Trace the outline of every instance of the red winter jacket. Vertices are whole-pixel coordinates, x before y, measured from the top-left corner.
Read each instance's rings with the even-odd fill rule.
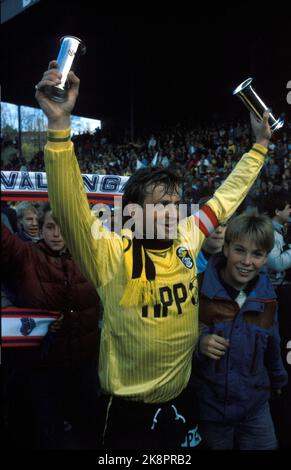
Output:
[[[2,266],[8,277],[12,274],[14,281],[14,286],[16,293],[16,306],[24,308],[38,308],[57,311],[61,311],[64,315],[63,328],[53,335],[53,340],[50,344],[47,361],[56,364],[67,365],[89,359],[97,358],[99,344],[98,323],[100,308],[100,302],[96,291],[81,273],[71,256],[67,251],[62,254],[54,252],[42,241],[35,244],[30,242],[24,242],[14,235],[2,223]],[[33,355],[38,355],[40,361],[40,350]]]

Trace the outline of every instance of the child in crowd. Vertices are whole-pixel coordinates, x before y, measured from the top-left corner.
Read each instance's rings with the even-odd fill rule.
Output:
[[[280,395],[281,389],[287,383],[287,375],[282,363],[277,317],[277,304],[275,292],[269,280],[264,266],[274,243],[274,231],[270,218],[255,212],[240,215],[229,223],[226,231],[224,253],[211,258],[204,273],[200,273],[200,308],[201,334],[194,357],[195,365],[192,380],[197,393],[200,410],[200,430],[211,449],[232,449],[251,450],[276,449],[277,442],[268,402],[271,394]]]

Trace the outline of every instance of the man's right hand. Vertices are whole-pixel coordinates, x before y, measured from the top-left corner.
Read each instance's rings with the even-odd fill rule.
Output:
[[[221,359],[222,357],[226,352],[229,347],[230,343],[229,340],[215,334],[210,334],[212,335],[205,335],[201,340],[200,345],[200,349],[201,353],[212,359],[217,360]]]
[[[57,86],[61,81],[61,75],[58,70],[58,65],[56,60],[49,62],[49,68],[43,75],[42,79],[37,85],[35,97],[44,113],[48,119],[48,125],[49,129],[62,130],[70,127],[70,115],[74,107],[79,91],[79,87],[80,81],[73,71],[70,71],[67,78],[70,83],[70,87],[68,91],[68,99],[64,102],[55,102],[49,99],[42,90],[43,87],[48,86]]]

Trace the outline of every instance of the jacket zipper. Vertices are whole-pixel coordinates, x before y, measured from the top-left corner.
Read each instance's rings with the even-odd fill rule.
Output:
[[[250,374],[254,374],[256,370],[257,357],[258,343],[259,334],[257,333],[256,332],[255,338],[255,342],[253,354],[252,359],[250,372],[252,373]]]
[[[221,368],[221,362],[223,359],[223,355],[220,359],[216,360],[215,367],[215,371],[216,373],[220,372]],[[221,337],[224,338],[224,334],[223,330],[218,330],[216,334]]]
[[[226,412],[228,400],[228,384],[229,376],[228,378],[229,372],[229,352],[230,350],[229,347],[226,353],[225,364],[225,371],[226,369],[225,378],[225,392],[224,411],[224,415],[223,420],[227,419],[226,418]],[[235,321],[237,321],[237,314],[232,322],[231,329],[229,335],[229,339],[231,340]]]

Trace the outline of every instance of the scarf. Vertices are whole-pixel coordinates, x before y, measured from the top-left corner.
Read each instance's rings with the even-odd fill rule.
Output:
[[[120,305],[127,307],[141,305],[151,305],[160,304],[160,299],[159,288],[161,287],[160,283],[156,279],[156,270],[153,262],[147,253],[147,249],[157,250],[161,250],[169,248],[173,245],[173,240],[164,241],[156,240],[149,240],[137,239],[126,235],[123,236],[125,265],[126,270],[127,282]]]

